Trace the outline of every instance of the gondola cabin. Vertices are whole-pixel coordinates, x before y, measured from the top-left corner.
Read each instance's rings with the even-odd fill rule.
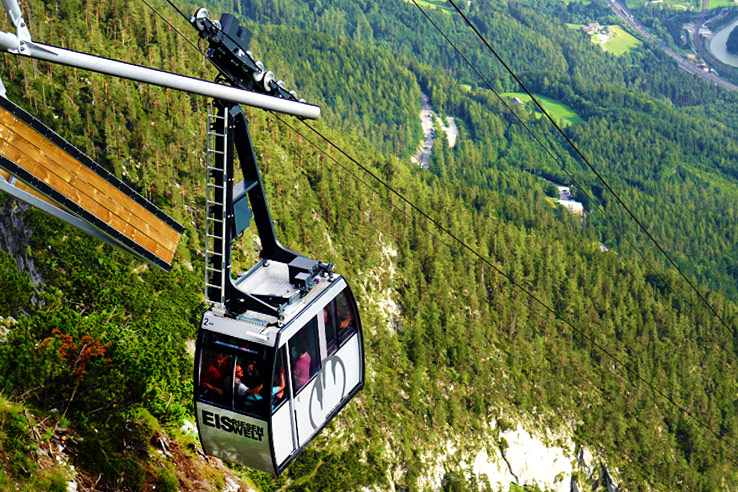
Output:
[[[244,113],[237,105],[212,105],[209,117],[208,166],[206,189],[205,299],[211,304],[202,317],[196,348],[194,381],[196,418],[201,442],[206,453],[278,476],[364,385],[364,357],[361,325],[355,299],[345,278],[333,272],[333,265],[308,258],[282,246],[275,235]],[[232,240],[248,227],[253,220],[259,235],[261,260],[244,274],[233,276],[231,272]],[[235,184],[233,156],[238,154],[244,179]]]
[[[301,298],[300,291],[288,282],[290,265],[275,261],[261,261],[238,286],[239,290],[269,297],[276,295],[284,299],[296,298],[286,308],[282,320],[252,310],[231,318],[215,306],[204,313],[199,331],[195,381],[196,395],[195,404],[199,434],[205,452],[229,461],[278,475],[363,386],[364,376],[362,332],[354,298],[343,276],[329,274],[315,278],[313,287]]]

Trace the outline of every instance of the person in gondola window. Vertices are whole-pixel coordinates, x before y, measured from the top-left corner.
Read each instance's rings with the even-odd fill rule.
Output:
[[[233,378],[227,378],[225,387],[233,387],[234,393],[238,396],[245,396],[248,388],[242,381],[244,374],[243,370],[241,366],[237,364],[235,367],[234,376]]]
[[[229,356],[223,353],[218,353],[215,360],[208,367],[202,380],[203,396],[207,397],[213,400],[222,400],[224,396],[225,384],[225,379],[228,373]]]
[[[303,386],[309,381],[310,377],[311,358],[306,348],[303,348],[299,353],[299,357],[294,366],[293,373],[295,381],[295,387],[300,388]]]
[[[261,393],[263,386],[262,378],[253,360],[246,363],[246,369],[243,375],[242,381],[245,385],[246,389],[245,393],[248,398],[259,400],[262,398]]]

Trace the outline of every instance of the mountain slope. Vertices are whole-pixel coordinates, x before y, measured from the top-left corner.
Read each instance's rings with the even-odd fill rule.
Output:
[[[432,483],[429,457],[447,457],[447,442],[459,442],[471,455],[484,447],[504,447],[499,422],[571,430],[577,447],[595,447],[606,461],[617,468],[624,488],[716,490],[736,486],[735,451],[698,424],[703,423],[727,440],[736,437],[735,304],[716,293],[708,297],[731,327],[727,331],[671,271],[652,270],[636,258],[599,249],[600,232],[549,203],[539,174],[557,173],[555,165],[534,168],[542,152],[525,139],[519,126],[487,92],[472,96],[426,65],[412,63],[392,77],[385,46],[367,46],[281,26],[255,25],[255,42],[269,67],[280,66],[279,75],[310,97],[324,97],[331,116],[317,127],[506,274],[571,323],[565,324],[374,181],[372,192],[327,156],[334,155],[357,175],[362,172],[322,144],[325,155],[271,114],[247,110],[279,238],[287,247],[332,263],[353,282],[367,334],[367,387],[278,481],[236,468],[234,472],[255,481],[262,490],[420,489]],[[171,435],[191,413],[191,356],[185,348],[194,335],[201,308],[204,127],[204,100],[34,62],[7,58],[9,95],[188,226],[171,274],[156,271],[36,211],[24,212],[23,224],[32,234],[22,249],[42,278],[33,301],[29,283],[4,254],[0,284],[19,292],[2,305],[0,315],[17,317],[0,348],[0,390],[12,404],[22,403],[55,426],[44,429],[43,444],[74,434],[74,466],[99,479],[97,490],[198,489],[194,476],[172,471],[168,456],[156,468],[145,467],[158,420]],[[137,4],[60,2],[56,7],[31,1],[28,18],[37,39],[145,63],[205,77],[211,71],[156,17],[142,14]],[[580,83],[559,98],[589,112],[577,136],[604,132],[613,137],[645,120],[658,136],[660,122],[683,117],[663,101],[655,105],[657,115],[648,119],[646,101],[611,124],[600,115],[605,97],[624,98],[634,106],[641,94],[630,95],[620,87]],[[422,87],[444,111],[462,118],[458,147],[434,151],[432,173],[416,169],[398,157],[413,147],[413,108]],[[39,450],[14,444],[13,435],[33,435],[32,428],[12,427],[3,419],[3,480],[31,487],[38,474],[12,463],[41,460]],[[331,90],[305,62],[326,52],[326,73],[344,64],[353,69],[333,83],[352,77],[355,83]],[[484,487],[484,477],[471,477],[453,455],[444,464],[447,488]],[[292,60],[286,47],[298,36],[306,39],[304,55]],[[400,3],[388,7],[385,31],[401,37],[393,13]],[[704,166],[713,183],[718,175],[732,188],[730,173]],[[247,232],[238,247],[253,258],[253,236]],[[694,417],[660,398],[649,384],[672,397]],[[197,447],[183,436],[179,443],[196,463]],[[275,9],[286,14],[293,2],[277,2]],[[552,132],[527,117],[551,142]],[[647,161],[652,148],[642,148],[636,157]],[[343,107],[330,96],[347,94]],[[286,118],[314,141],[307,128]],[[386,107],[392,114],[375,121]],[[607,155],[622,152],[614,143]],[[3,208],[15,206],[3,196]]]

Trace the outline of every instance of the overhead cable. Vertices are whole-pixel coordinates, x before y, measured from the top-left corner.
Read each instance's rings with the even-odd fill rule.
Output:
[[[702,301],[729,332],[734,332],[727,323],[697,288],[655,238],[651,234],[604,178],[577,147],[535,97],[513,71],[505,62],[482,34],[461,10],[453,0],[448,0],[466,23],[476,34],[489,50],[532,100],[539,109],[554,126],[569,145],[612,195],[627,213],[634,220],[641,230],[666,258]]]
[[[573,332],[579,335],[641,382],[651,389],[653,393],[658,395],[670,403],[681,412],[690,418],[698,425],[704,428],[722,442],[738,452],[738,447],[725,439],[678,402],[672,397],[656,387],[654,383],[646,379],[636,370],[626,364],[590,336],[563,317],[554,309],[541,300],[532,292],[505,273],[496,265],[441,224],[395,189],[391,185],[369,169],[304,120],[301,120],[310,130],[392,193],[459,245],[504,278],[514,286],[520,290],[560,321],[567,325]],[[525,89],[528,94],[535,100],[530,92]],[[547,117],[552,118],[543,110]],[[171,0],[166,0],[172,5]],[[331,156],[331,160],[337,161]]]
[[[426,18],[479,78],[483,81],[486,86],[518,121],[538,144],[543,149],[568,177],[572,183],[580,189],[596,208],[611,224],[651,270],[656,273],[658,272],[657,268],[652,262],[634,243],[628,236],[623,229],[579,182],[576,178],[564,165],[561,159],[553,153],[551,149],[539,138],[528,124],[513,109],[507,101],[496,91],[486,78],[462,52],[440,27],[415,0],[411,0],[414,4]],[[681,292],[672,289],[692,312],[695,312]]]

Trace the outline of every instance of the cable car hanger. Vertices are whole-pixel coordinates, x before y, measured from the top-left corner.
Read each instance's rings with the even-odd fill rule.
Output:
[[[194,400],[198,431],[204,452],[278,476],[364,386],[365,371],[362,329],[356,302],[346,279],[333,271],[333,265],[305,257],[282,246],[276,238],[242,104],[310,119],[319,118],[320,108],[302,101],[247,51],[251,33],[230,14],[222,14],[220,21],[210,19],[207,9],[201,8],[188,20],[210,46],[206,55],[221,73],[214,83],[33,42],[16,0],[2,0],[17,33],[0,32],[0,48],[7,52],[215,98],[208,108],[206,185],[205,276],[205,298],[209,304],[199,326],[194,365]],[[0,154],[0,188],[98,237],[168,270],[182,227],[74,147],[10,101],[0,99],[0,139],[6,139],[16,153]],[[231,271],[232,241],[250,225],[252,216],[262,245],[258,263],[235,279]],[[112,202],[99,218],[85,209],[99,208],[96,200]],[[244,179],[235,183],[234,156],[240,161]],[[125,220],[109,212],[114,208],[125,211],[136,208]],[[62,188],[80,181],[85,183],[84,190]],[[17,150],[18,141],[25,145],[26,154]],[[80,198],[77,202],[68,201],[70,195]],[[0,80],[0,95],[6,95]]]

